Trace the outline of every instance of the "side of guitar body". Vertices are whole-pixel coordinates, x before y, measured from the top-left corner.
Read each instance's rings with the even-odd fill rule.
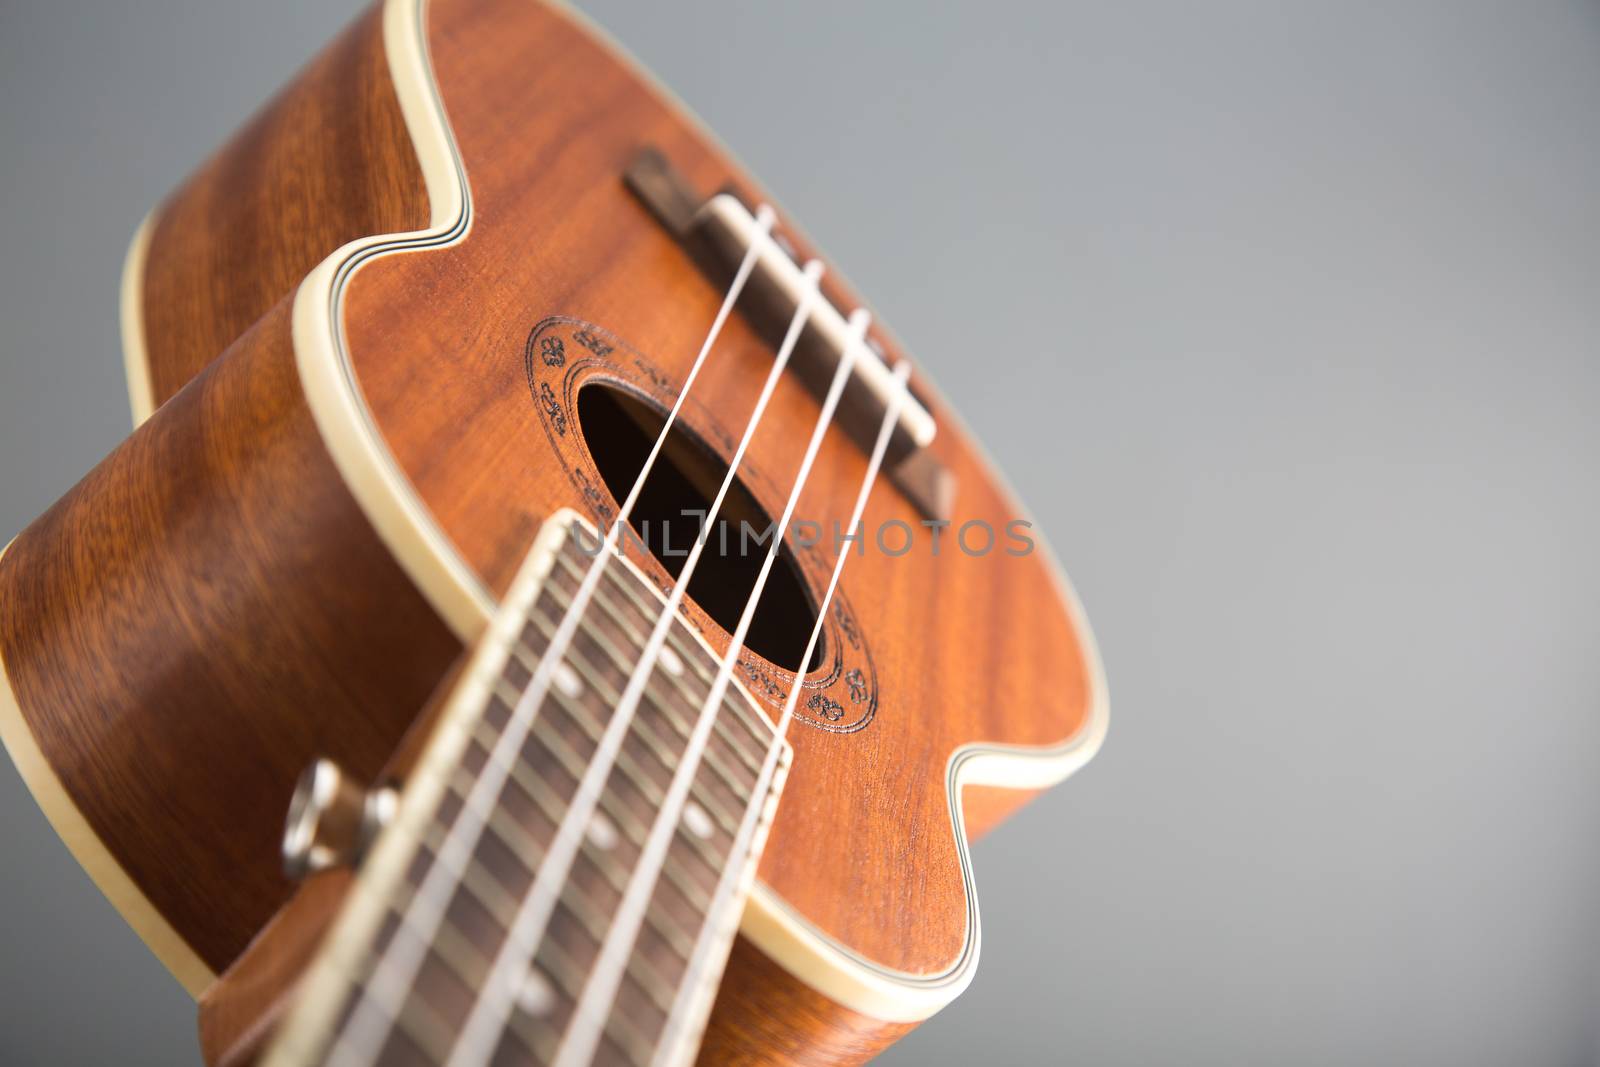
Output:
[[[527,512],[482,514],[428,495],[401,414],[364,404],[423,372],[414,352],[340,363],[337,341],[374,336],[334,298],[359,264],[436,255],[514,210],[454,139],[489,126],[516,168],[532,168],[574,137],[666,143],[702,188],[749,184],[714,142],[632,66],[569,13],[522,5],[391,0],[359,21],[150,218],[131,249],[123,299],[124,339],[137,432],[0,555],[0,734],[51,822],[124,915],[196,996],[232,965],[294,894],[277,869],[277,834],[294,778],[315,755],[332,757],[358,777],[376,777],[477,629],[537,525],[572,489],[560,470],[529,473]],[[855,1063],[869,1057],[961,991],[977,961],[977,925],[965,844],[1041,788],[1083,765],[1105,735],[1105,688],[1089,631],[1066,584],[1043,551],[1005,573],[1005,584],[914,636],[880,624],[872,634],[886,676],[918,641],[939,649],[951,674],[994,678],[994,664],[1015,660],[1014,676],[973,686],[993,693],[996,709],[926,736],[914,719],[874,723],[866,758],[821,731],[806,730],[791,783],[784,806],[824,813],[863,759],[905,763],[927,804],[901,812],[927,855],[837,884],[782,862],[822,848],[781,816],[705,1039],[705,1062]],[[573,64],[606,110],[578,118],[551,104],[549,143],[527,145],[492,93],[493,62],[475,53],[490,36],[521,52]],[[973,488],[992,477],[943,403],[935,403],[943,459]],[[684,322],[708,323],[715,293],[675,259],[672,292]],[[911,910],[893,936],[923,941],[889,953],[869,932],[893,909]],[[596,174],[576,166],[570,179],[547,178],[541,191],[578,202]],[[624,277],[603,297],[568,292],[567,302],[596,307],[640,297]],[[627,330],[685,348],[677,322],[638,322]],[[857,919],[814,903],[850,889],[868,896]],[[452,415],[492,438],[498,411],[488,404]],[[1019,649],[959,636],[958,630],[1026,634]],[[906,826],[883,824],[866,849],[888,855]],[[450,305],[450,295],[412,281],[410,302]],[[455,400],[420,378],[411,405]],[[455,532],[469,524],[490,532],[458,551]],[[378,306],[377,281],[349,297],[364,309]],[[760,340],[734,330],[733,345],[757,353]],[[505,313],[485,283],[483,314]],[[745,411],[744,393],[727,388],[728,407]]]

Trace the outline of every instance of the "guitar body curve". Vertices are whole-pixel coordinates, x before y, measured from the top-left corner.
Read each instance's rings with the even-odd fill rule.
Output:
[[[696,189],[764,199],[752,180],[690,116],[595,30],[564,9],[509,2],[387,0],[355,25],[148,220],[129,255],[122,317],[137,432],[0,555],[0,732],[48,816],[130,922],[197,995],[239,956],[293,892],[278,870],[277,832],[294,778],[318,754],[375,777],[464,645],[475,639],[546,516],[571,507],[604,524],[614,506],[584,433],[578,393],[600,384],[664,409],[675,396],[722,297],[620,179],[641,147],[661,150]],[[803,677],[747,649],[740,677],[774,718],[791,685],[804,686],[790,776],[702,1054],[705,1061],[859,1062],[949,1001],[971,980],[980,940],[967,843],[1038,789],[1069,775],[1092,756],[1105,736],[1106,689],[1087,622],[1036,529],[1033,552],[864,553],[846,568],[818,669]],[[735,315],[683,408],[685,429],[726,461],[772,359],[770,344]],[[955,516],[1003,530],[1023,513],[947,406],[919,377],[918,393],[940,426],[930,451],[955,478]],[[798,384],[783,381],[742,470],[760,508],[778,514],[817,404]],[[866,459],[841,435],[830,435],[818,456],[802,513],[843,521]],[[887,488],[869,502],[865,528],[920,527],[916,509]],[[815,604],[835,557],[827,543],[794,549],[797,572]],[[686,601],[689,618],[719,652],[729,635],[704,609]],[[629,557],[663,588],[672,576],[638,546]],[[842,309],[858,300],[832,275],[823,290]],[[803,257],[811,248],[786,218],[779,226]],[[892,358],[900,345],[877,327],[872,339]]]

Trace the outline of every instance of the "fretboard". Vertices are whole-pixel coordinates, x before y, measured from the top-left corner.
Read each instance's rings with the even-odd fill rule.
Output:
[[[789,749],[743,691],[731,686],[718,708],[706,710],[718,661],[682,620],[677,618],[637,707],[623,725],[613,714],[664,605],[659,593],[626,561],[612,557],[542,698],[529,686],[591,563],[596,537],[567,512],[548,523],[494,623],[441,714],[432,739],[405,785],[396,819],[379,840],[267,1061],[272,1064],[673,1064],[691,1057],[727,953],[787,766]],[[704,712],[715,717],[682,804],[667,804],[691,733]],[[580,824],[573,809],[586,774],[603,783],[593,815]],[[640,861],[657,820],[671,836],[659,864]],[[629,886],[648,903],[632,931],[619,917]],[[624,732],[608,771],[598,755],[608,729]]]

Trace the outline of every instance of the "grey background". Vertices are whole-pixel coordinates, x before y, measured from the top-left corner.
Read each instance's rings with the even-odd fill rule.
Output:
[[[1600,10],[1564,3],[879,4],[589,1],[585,5],[718,130],[853,278],[963,410],[1050,533],[1090,608],[1113,683],[1113,731],[1100,759],[977,847],[985,956],[972,990],[884,1058],[885,1063],[1578,1064],[1600,1060],[1600,682],[1596,646],[1600,350]],[[0,1],[0,539],[11,536],[121,439],[128,427],[116,330],[116,284],[126,239],[144,212],[349,17],[347,2],[94,4]],[[0,1063],[194,1063],[192,1007],[60,848],[9,766],[0,771]]]

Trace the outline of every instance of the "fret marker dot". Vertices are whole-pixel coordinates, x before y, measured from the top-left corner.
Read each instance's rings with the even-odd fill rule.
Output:
[[[683,822],[685,826],[691,833],[700,838],[707,839],[711,836],[713,829],[712,821],[704,809],[694,802],[686,804],[683,815]]]
[[[616,846],[618,839],[618,833],[615,827],[604,815],[596,813],[590,823],[587,830],[587,837],[593,846],[603,851],[608,851]]]
[[[570,699],[576,699],[580,697],[583,689],[582,682],[575,670],[565,662],[561,662],[556,666],[553,676],[554,682],[560,692]]]
[[[659,655],[659,662],[668,673],[677,676],[682,676],[684,669],[684,662],[672,648],[663,645]]]
[[[517,993],[517,1002],[520,1008],[529,1015],[538,1016],[546,1015],[554,1006],[554,994],[549,984],[537,970],[531,966],[526,972]]]

